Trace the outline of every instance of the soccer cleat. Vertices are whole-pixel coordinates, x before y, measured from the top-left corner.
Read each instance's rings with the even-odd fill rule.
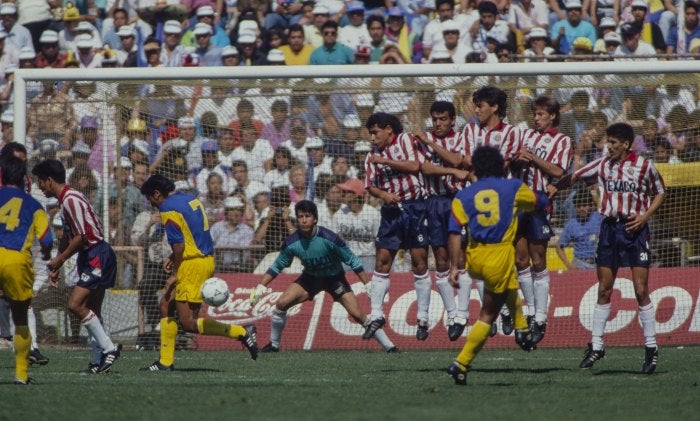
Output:
[[[253,360],[256,360],[259,352],[259,349],[257,343],[256,327],[254,325],[250,325],[245,327],[246,334],[241,338],[241,342],[243,345],[249,352]]]
[[[658,347],[645,347],[645,360],[642,369],[642,374],[654,374],[657,364],[659,355]]]
[[[28,358],[29,363],[32,364],[45,365],[49,363],[49,359],[45,356],[42,354],[38,348],[35,348],[30,351]]]
[[[399,354],[400,352],[399,348],[398,348],[395,346],[393,346],[385,351],[386,353],[393,354]]]
[[[81,371],[80,374],[82,375],[86,375],[97,374],[100,366],[100,364],[90,363],[87,368]]]
[[[505,314],[501,314],[501,323],[502,331],[504,335],[509,335],[513,333],[514,328],[514,324],[513,319],[510,314],[506,315]]]
[[[535,320],[533,315],[528,315],[527,317],[526,315],[526,319],[528,327],[530,330],[531,331],[533,330],[535,321],[533,320]]]
[[[589,369],[593,366],[595,362],[605,357],[605,349],[599,350],[593,350],[591,342],[589,343],[583,359],[580,364],[580,369]]]
[[[151,371],[149,372],[158,371],[174,371],[174,365],[172,364],[168,366],[162,364],[157,360],[149,366],[141,368],[139,371]]]
[[[117,343],[115,350],[108,352],[103,354],[101,362],[98,368],[98,373],[107,374],[110,372],[113,365],[120,356],[121,355],[122,345]]]
[[[493,322],[495,323],[492,323],[491,328],[489,333],[489,337],[492,337],[496,335],[497,333],[497,323]]]
[[[23,380],[17,377],[16,376],[13,383],[16,385],[28,385],[32,383],[32,382],[31,378],[27,378],[27,380]]]
[[[272,343],[269,343],[263,347],[260,351],[262,353],[276,353],[280,351],[279,347],[275,347]]]
[[[466,386],[467,370],[462,368],[462,365],[456,362],[454,362],[447,368],[446,372],[455,382],[456,385]]]
[[[531,327],[532,336],[532,340],[534,344],[537,344],[544,338],[546,330],[547,324],[546,322],[535,322],[532,328]]]
[[[515,342],[520,346],[522,350],[528,352],[532,351],[536,349],[536,344],[532,340],[532,336],[529,330],[525,330],[515,329]]]
[[[365,331],[362,336],[363,339],[366,340],[373,338],[377,330],[381,329],[385,325],[386,321],[384,317],[380,317],[380,318],[372,320],[366,325]]]
[[[428,338],[429,334],[428,327],[428,323],[429,322],[425,321],[418,320],[417,324],[416,339],[420,341],[424,341]]]
[[[448,321],[448,338],[452,341],[456,341],[463,333],[467,323],[467,319],[458,316]]]

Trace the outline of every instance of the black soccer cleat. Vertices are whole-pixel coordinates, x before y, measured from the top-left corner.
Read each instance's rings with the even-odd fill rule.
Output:
[[[504,335],[511,335],[513,332],[514,328],[514,324],[513,319],[510,314],[506,315],[505,314],[501,314],[501,325],[502,331]]]
[[[642,369],[642,374],[654,374],[657,364],[659,355],[658,346],[656,347],[645,347],[645,360]]]
[[[449,320],[448,323],[448,337],[450,341],[455,341],[460,338],[464,331],[467,323],[467,319],[460,317],[456,317]]]
[[[519,345],[521,349],[527,352],[530,352],[536,349],[536,345],[532,339],[532,335],[529,330],[525,330],[515,329],[515,342]]]
[[[538,344],[544,337],[546,331],[547,323],[546,321],[544,322],[536,322],[534,323],[532,329],[531,327],[532,336],[532,340],[534,344]]]
[[[467,370],[462,368],[463,366],[457,362],[454,362],[446,369],[446,373],[454,380],[456,385],[464,386],[468,383],[466,381],[467,375]]]
[[[250,325],[245,327],[246,334],[241,338],[241,342],[245,348],[249,351],[250,355],[253,360],[256,360],[259,352],[259,349],[257,343],[256,327],[254,325]]]
[[[269,343],[266,345],[261,349],[260,350],[261,353],[276,353],[280,351],[280,348],[275,346],[271,344],[273,343]]]
[[[604,358],[606,353],[604,349],[600,350],[593,350],[591,343],[588,343],[588,347],[585,353],[584,358],[580,364],[580,369],[590,369],[595,363],[595,362]]]
[[[83,375],[88,375],[97,374],[99,371],[100,364],[92,363],[90,363],[86,369],[81,370],[80,374]]]
[[[113,365],[120,356],[121,355],[122,345],[117,343],[115,350],[108,352],[103,354],[101,363],[98,368],[98,373],[103,374],[109,374]]]
[[[386,323],[385,317],[380,317],[380,318],[372,320],[366,325],[365,331],[362,336],[363,339],[366,340],[373,338],[377,330],[381,329]]]
[[[29,385],[33,383],[32,379],[31,378],[27,378],[27,380],[23,380],[17,377],[16,376],[13,383],[16,385]]]
[[[535,319],[534,315],[529,315],[525,317],[527,318],[526,319],[529,330],[532,331],[534,327]]]
[[[492,337],[496,335],[497,333],[497,324],[495,321],[493,324],[492,322],[491,328],[489,332],[489,337]]]
[[[428,323],[429,322],[425,321],[418,320],[417,324],[416,339],[420,341],[426,341],[429,335],[428,326],[429,328]]]
[[[150,365],[146,367],[140,368],[139,371],[145,372],[166,371],[174,371],[174,364],[168,365],[168,366],[161,364],[159,360],[156,360],[155,362]]]
[[[36,364],[41,365],[45,365],[49,363],[49,359],[41,353],[39,349],[35,348],[30,351],[28,358],[29,363],[33,365]]]
[[[386,353],[391,354],[399,354],[400,352],[399,348],[395,346],[393,346],[385,351]]]

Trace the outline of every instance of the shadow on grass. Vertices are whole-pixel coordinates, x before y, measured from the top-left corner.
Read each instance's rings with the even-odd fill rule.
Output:
[[[629,375],[650,376],[642,373],[638,370],[601,370],[599,371],[591,372],[591,375],[596,376],[612,376]],[[659,374],[664,372],[656,371],[655,374]]]
[[[558,368],[478,368],[472,369],[468,372],[481,373],[518,373],[535,374],[540,373],[565,372],[571,371],[570,369],[557,367]],[[382,372],[388,373],[397,372],[413,372],[424,373],[439,372],[444,373],[447,367],[440,368],[424,368],[420,369],[402,368],[391,368],[379,370]]]

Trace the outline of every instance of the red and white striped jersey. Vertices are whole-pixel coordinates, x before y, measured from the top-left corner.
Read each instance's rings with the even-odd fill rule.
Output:
[[[606,217],[629,218],[646,213],[650,206],[651,196],[665,193],[665,185],[663,179],[651,162],[631,151],[624,161],[614,161],[607,157],[591,162],[574,173],[576,177],[586,180],[597,182],[601,201],[599,212]]]
[[[376,146],[368,154],[365,160],[365,189],[374,186],[387,192],[397,194],[401,200],[420,199],[425,198],[425,190],[422,184],[420,173],[412,174],[399,172],[387,165],[371,163],[369,158],[376,155],[386,159],[398,161],[416,161],[422,164],[425,158],[421,149],[415,143],[411,135],[403,133],[394,137],[390,143],[381,151]]]
[[[465,144],[465,151],[467,155],[472,156],[477,147],[487,145],[497,148],[506,161],[510,161],[515,159],[521,147],[521,141],[520,130],[516,127],[500,121],[493,129],[488,130],[476,122],[467,124],[462,132]]]
[[[567,173],[571,165],[573,154],[572,142],[568,136],[553,129],[543,132],[531,129],[527,129],[522,132],[522,147],[530,151],[535,155],[548,162],[557,165]],[[543,172],[540,168],[533,164],[529,164],[522,169],[521,178],[527,186],[536,191],[546,191],[546,187],[552,182],[552,177]]]
[[[456,178],[451,175],[429,175],[423,174],[423,180],[426,191],[428,195],[450,195],[460,190],[465,187],[465,182]],[[426,134],[430,140],[449,152],[456,153],[464,157],[464,143],[461,133],[456,133],[452,130],[446,136],[441,138],[436,136],[433,132],[427,132]],[[425,161],[435,165],[444,167],[449,166],[433,149],[421,143],[420,146],[425,156]]]
[[[104,230],[102,224],[89,201],[83,194],[67,185],[66,185],[59,196],[59,200],[61,207],[61,213],[64,223],[64,228],[69,240],[78,235],[84,235],[87,241],[86,249],[104,240]]]

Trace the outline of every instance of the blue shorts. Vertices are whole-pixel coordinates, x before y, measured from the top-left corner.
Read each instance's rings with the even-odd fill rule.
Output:
[[[625,221],[614,218],[605,218],[601,224],[600,237],[598,243],[596,261],[597,266],[607,267],[615,271],[620,267],[649,267],[651,263],[651,256],[649,244],[650,238],[650,233],[648,225],[646,225],[636,232],[630,233],[625,230]]]
[[[352,291],[351,287],[346,279],[344,271],[337,275],[328,277],[317,277],[303,272],[302,275],[294,281],[303,288],[309,295],[309,299],[311,299],[321,291],[327,291],[333,298],[336,301],[344,294]]]
[[[380,212],[381,216],[380,225],[375,243],[376,247],[394,251],[400,249],[411,250],[409,249],[427,247],[428,243],[427,229],[426,204],[424,200],[408,200],[396,205],[383,205]]]
[[[518,213],[518,235],[525,238],[530,241],[548,241],[553,236],[553,232],[549,222],[549,214],[542,210],[538,210],[533,212],[522,212]]]
[[[434,247],[445,246],[447,245],[449,221],[451,217],[451,209],[453,198],[449,196],[430,196],[426,201],[426,209],[428,225],[427,227],[430,246]]]
[[[79,278],[77,286],[92,290],[96,290],[112,288],[115,284],[117,271],[116,256],[111,246],[107,243],[103,241],[86,250],[78,252],[77,265],[77,270]]]

